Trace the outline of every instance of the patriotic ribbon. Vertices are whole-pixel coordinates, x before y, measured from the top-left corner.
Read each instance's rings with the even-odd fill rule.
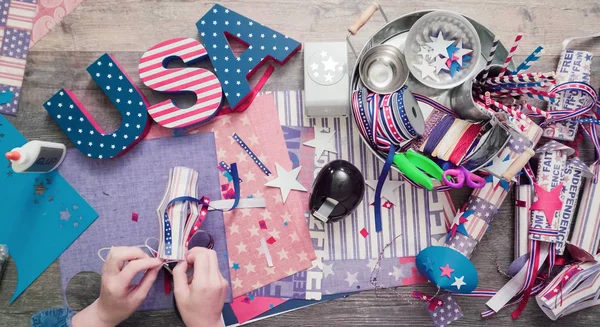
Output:
[[[380,175],[378,181],[374,197],[375,197],[374,205],[375,223],[376,232],[382,232],[381,204],[381,194],[383,186],[386,180],[392,165],[395,154],[395,146],[391,143],[388,154]]]
[[[583,92],[587,97],[585,104],[580,108],[573,110],[562,110],[552,111],[552,118],[544,123],[548,124],[566,120],[583,115],[593,109],[598,105],[597,92],[588,84],[581,82],[566,82],[552,89],[551,93],[556,94],[561,92],[578,91]],[[543,116],[537,113],[534,113],[529,116],[542,118]]]

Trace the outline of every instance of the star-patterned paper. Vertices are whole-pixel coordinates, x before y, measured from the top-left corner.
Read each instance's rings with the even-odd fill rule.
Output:
[[[231,108],[235,110],[246,108],[256,94],[252,89],[247,78],[257,71],[259,67],[271,58],[279,63],[283,64],[300,49],[301,45],[299,42],[216,3],[196,24],[203,43],[207,50],[217,76],[221,82],[225,96]],[[249,47],[238,57],[234,54],[227,39],[226,34],[237,39]]]
[[[0,90],[12,89],[16,96],[11,102],[4,104],[0,104],[0,113],[16,115],[18,109],[19,97],[21,90],[25,69],[27,56],[29,52],[31,33],[32,28],[37,6],[36,1],[6,0],[0,0],[0,39],[2,42],[0,45]]]
[[[332,85],[337,83],[342,79],[346,72],[345,69],[346,64],[344,61],[344,55],[336,52],[322,50],[312,55],[308,62],[308,67],[304,68],[308,70],[308,74],[313,81],[321,85],[326,86]]]
[[[276,171],[275,163],[280,164],[285,170],[290,171],[292,166],[276,111],[273,95],[264,95],[256,98],[250,108],[239,114],[235,113],[216,117],[210,124],[191,128],[186,131],[191,134],[210,132],[215,134],[218,161],[237,163],[239,175],[244,180],[241,184],[241,197],[265,198],[266,209],[238,209],[224,213],[232,290],[233,296],[237,297],[311,267],[315,256],[312,244],[304,216],[304,208],[300,200],[301,192],[292,191],[284,205],[280,190],[263,185],[277,176],[266,176],[245,151],[235,141],[231,136],[236,132],[251,147],[258,158],[272,171]],[[174,135],[172,131],[156,125],[146,138]],[[267,244],[268,253],[273,261],[273,267],[269,266],[262,242]],[[221,184],[229,184],[228,178],[221,175]],[[259,223],[263,219],[268,229],[261,229]],[[275,241],[271,244],[266,243],[271,237]]]
[[[87,70],[90,75],[120,112],[122,118],[120,127],[115,131],[106,132],[97,124],[77,98],[70,90],[62,89],[44,103],[44,107],[72,142],[77,149],[90,158],[99,159],[109,159],[128,151],[141,141],[148,132],[150,127],[150,117],[147,110],[147,100],[143,94],[128,77],[126,72],[122,71],[117,62],[109,54],[105,54],[89,66]]]

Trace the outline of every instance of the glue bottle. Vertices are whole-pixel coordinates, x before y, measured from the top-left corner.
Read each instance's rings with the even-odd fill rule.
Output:
[[[6,158],[10,160],[13,170],[18,173],[24,172],[27,173],[44,173],[53,171],[61,164],[65,157],[66,153],[66,148],[65,144],[34,140],[27,143],[21,147],[15,148],[6,154]]]

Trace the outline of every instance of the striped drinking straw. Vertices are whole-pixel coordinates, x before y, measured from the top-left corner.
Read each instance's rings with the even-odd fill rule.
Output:
[[[508,68],[509,63],[512,61],[512,57],[513,57],[524,34],[520,33],[516,36],[516,37],[514,42],[503,65],[499,75],[500,77],[504,76]]]
[[[512,74],[513,75],[525,70],[529,69],[531,66],[531,64],[538,60],[542,56],[544,52],[544,48],[542,46],[538,46],[516,69]]]

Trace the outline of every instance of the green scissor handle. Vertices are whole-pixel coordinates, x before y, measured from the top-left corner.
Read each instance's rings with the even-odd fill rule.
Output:
[[[419,153],[409,149],[406,153],[407,159],[416,166],[427,173],[434,178],[441,181],[443,179],[443,175],[444,171],[433,161],[427,157]]]
[[[430,177],[424,173],[411,162],[408,159],[404,153],[397,153],[394,157],[393,162],[406,177],[429,190],[433,190],[433,185],[432,181]]]
[[[438,180],[442,180],[444,171],[433,161],[427,157],[409,149],[406,153],[397,153],[394,157],[393,162],[406,177],[429,190],[433,190],[433,184],[431,178],[432,177]]]

